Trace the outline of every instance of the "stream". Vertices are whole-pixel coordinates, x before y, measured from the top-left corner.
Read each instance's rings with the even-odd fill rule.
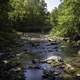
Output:
[[[53,57],[55,59],[58,57],[56,56],[61,57],[61,50],[59,48],[59,44],[58,43],[54,41],[52,42],[47,39],[45,40],[44,38],[43,40],[41,36],[40,38],[38,38],[40,40],[36,40],[37,38],[34,40],[33,40],[29,42],[24,45],[24,50],[30,52],[34,54],[38,54],[40,57],[41,58],[37,60],[45,60],[51,57]],[[38,63],[34,63],[35,67],[38,67],[36,68],[30,68],[26,67],[24,72],[25,78],[25,80],[45,80],[41,77],[43,76],[43,71],[46,70],[55,70],[53,69],[52,69],[50,65],[47,63],[40,63],[36,62]],[[26,66],[29,66],[27,63]],[[57,80],[56,78],[55,80]],[[31,62],[32,64],[32,61]]]

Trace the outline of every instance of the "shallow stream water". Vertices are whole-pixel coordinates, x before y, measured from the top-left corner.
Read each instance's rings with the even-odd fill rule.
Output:
[[[40,58],[41,56],[40,60],[43,60],[48,58],[52,56],[60,56],[61,54],[61,50],[59,49],[59,45],[55,42],[49,42],[47,39],[46,41],[42,41],[38,42],[37,41],[33,42],[30,42],[24,45],[24,49],[28,51],[29,52],[33,53],[34,54],[39,54]],[[39,64],[40,68],[41,69],[30,69],[26,68],[24,73],[25,75],[25,80],[43,80],[42,76],[43,74],[43,69],[46,70],[50,70],[51,68],[51,66],[49,64],[45,63],[41,64]],[[27,66],[28,66],[28,65],[27,64]]]

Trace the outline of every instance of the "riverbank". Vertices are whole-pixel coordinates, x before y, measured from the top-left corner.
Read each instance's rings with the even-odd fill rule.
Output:
[[[17,79],[17,80],[20,79],[25,80],[23,79],[28,80],[42,80],[47,76],[46,80],[52,80],[50,79],[54,78],[62,80],[77,80],[75,79],[72,78],[77,78],[79,77],[80,71],[80,67],[79,60],[80,62],[79,56],[80,58],[79,54],[80,55],[79,51],[80,49],[76,47],[73,47],[69,44],[65,43],[65,40],[63,43],[63,39],[59,40],[58,38],[53,39],[49,37],[50,36],[46,34],[42,34],[38,33],[39,34],[33,33],[27,33],[23,35],[23,33],[20,34],[20,39],[15,43],[17,43],[17,47],[13,47],[15,48],[13,49],[15,53],[13,54],[13,58],[11,58],[11,62],[7,63],[7,60],[3,60],[4,62],[4,64],[16,65],[14,68],[11,68],[12,72],[16,73],[18,78]],[[38,76],[36,79],[35,73],[39,75]],[[18,65],[16,64],[20,64]],[[48,69],[49,67],[49,71]],[[13,75],[15,75],[14,73]],[[76,79],[78,80],[80,79]],[[16,76],[15,77],[16,79]]]
[[[37,53],[41,54],[42,52],[45,53],[44,51],[44,49],[49,49],[50,48],[51,50],[51,47],[49,47],[52,43],[53,47],[56,43],[56,41],[59,45],[58,47],[60,48],[58,48],[57,52],[58,50],[61,51],[62,55],[64,55],[64,59],[64,61],[63,59],[65,66],[64,64],[65,68],[65,71],[62,72],[62,77],[66,80],[66,79],[71,80],[73,80],[73,76],[74,77],[78,76],[76,75],[80,73],[76,71],[75,73],[76,68],[71,64],[71,60],[69,59],[75,59],[73,58],[77,59],[75,60],[80,60],[76,58],[78,57],[75,58],[76,57],[71,56],[73,57],[67,56],[63,54],[68,54],[66,53],[65,53],[64,49],[66,50],[67,50],[68,53],[71,54],[73,54],[71,53],[75,51],[76,50],[73,50],[70,46],[68,51],[67,46],[68,47],[69,46],[64,45],[64,44],[59,44],[59,41],[61,43],[62,39],[61,42],[59,39],[58,43],[57,40],[53,40],[48,37],[47,37],[46,41],[49,40],[47,41],[49,42],[45,42],[45,41],[44,37],[42,42],[41,38],[43,37],[37,36],[40,38],[37,39],[35,37],[35,40],[31,39],[29,40],[34,41],[29,43],[33,46],[29,48],[32,49],[30,51],[34,52],[32,53]],[[61,62],[57,62],[56,64],[53,60],[53,62],[51,62],[51,66],[52,64],[56,66],[57,69],[57,67],[61,67],[64,65],[61,65]],[[44,45],[44,44],[48,46],[48,48],[46,47],[42,49],[43,50],[39,52],[38,48],[41,50],[39,46],[44,47],[40,45]],[[54,48],[52,53],[55,53],[56,47],[54,51]],[[50,54],[52,52],[48,52],[50,56]],[[42,43],[43,44],[40,44],[40,40]],[[63,46],[65,48],[63,49],[62,50]],[[38,52],[35,52],[36,49]],[[74,72],[74,76],[72,75]],[[50,41],[51,44],[49,44]],[[72,52],[70,51],[71,49],[72,51]],[[59,74],[58,77],[60,76]],[[46,44],[44,43],[48,43]],[[49,51],[51,51],[50,49]],[[39,42],[38,40],[39,39]],[[37,42],[39,43],[36,43]],[[45,55],[46,55],[47,54],[45,54]],[[75,63],[76,63],[76,62],[75,61]],[[49,62],[49,64],[50,64],[50,63]],[[69,69],[70,69],[70,70],[69,71]],[[67,73],[67,71],[68,71],[68,72]],[[50,74],[50,73],[49,72],[49,74]],[[53,75],[54,77],[54,74]],[[60,50],[60,49],[61,49],[61,50]]]

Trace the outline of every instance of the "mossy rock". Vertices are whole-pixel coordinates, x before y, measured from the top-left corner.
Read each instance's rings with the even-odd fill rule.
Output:
[[[73,77],[71,75],[64,73],[62,76],[63,80],[73,80]]]

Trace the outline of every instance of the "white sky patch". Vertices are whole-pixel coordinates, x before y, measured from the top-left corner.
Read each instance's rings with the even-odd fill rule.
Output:
[[[45,1],[47,4],[48,11],[51,12],[54,8],[59,6],[60,2],[60,0],[45,0]]]

